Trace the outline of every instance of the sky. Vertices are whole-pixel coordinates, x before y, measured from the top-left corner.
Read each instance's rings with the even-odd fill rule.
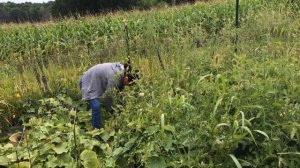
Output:
[[[0,0],[0,4],[2,2],[7,2],[8,1],[16,3],[22,3],[26,2],[39,3],[47,2],[50,0]],[[55,0],[51,0],[53,1]]]

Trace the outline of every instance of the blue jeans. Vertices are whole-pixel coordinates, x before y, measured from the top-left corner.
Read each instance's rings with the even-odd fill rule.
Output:
[[[100,102],[98,98],[96,98],[94,99],[88,100],[89,105],[92,110],[92,125],[93,127],[98,129],[102,127],[100,112]],[[81,90],[82,86],[82,78],[81,76],[79,84]]]
[[[102,127],[101,119],[100,114],[100,102],[98,98],[89,100],[88,99],[89,105],[91,107],[92,111],[92,125],[93,127],[98,129]]]

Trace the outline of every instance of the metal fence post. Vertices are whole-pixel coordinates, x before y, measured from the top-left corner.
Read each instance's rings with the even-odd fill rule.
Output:
[[[236,32],[235,43],[234,41],[235,45],[235,52],[237,52],[238,48],[237,50],[238,36],[237,29],[240,27],[239,22],[239,0],[236,0],[236,11],[235,24]]]

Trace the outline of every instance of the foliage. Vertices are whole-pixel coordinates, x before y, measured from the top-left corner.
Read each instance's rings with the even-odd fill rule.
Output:
[[[101,13],[121,10],[142,9],[149,9],[159,5],[157,0],[121,0],[91,0],[87,1],[83,0],[57,0],[44,3],[32,3],[28,2],[22,3],[16,3],[10,2],[4,3],[0,3],[0,23],[8,23],[13,22],[17,23],[24,22],[39,22],[46,21],[50,20],[54,18],[59,18],[67,16],[74,16],[92,14],[97,14]],[[190,2],[195,2],[195,0],[176,0],[174,4],[180,4]],[[171,0],[161,0],[158,2],[162,3],[171,4]]]
[[[109,0],[111,1],[103,0],[92,0],[88,1],[80,0],[73,1],[69,0],[56,0],[53,5],[52,10],[52,14],[55,16],[63,16],[76,15],[80,14],[82,15],[87,13],[89,14],[93,14],[101,12],[113,11],[122,10],[128,10],[137,8],[138,9],[149,9],[158,5],[158,2],[163,2],[171,4],[173,2],[169,0],[159,0],[161,1],[153,0],[121,0],[123,1],[117,0]],[[188,2],[195,2],[195,0],[176,0],[174,4],[180,4]]]
[[[52,97],[39,99],[36,103],[26,100],[40,97],[17,88],[12,88],[12,100],[21,101],[26,112],[21,119],[27,128],[25,140],[18,148],[9,143],[0,143],[0,164],[9,167],[17,166],[17,149],[20,166],[30,164],[34,167],[53,167],[62,165],[66,167],[87,167],[91,164],[103,167],[299,167],[300,109],[299,29],[299,10],[288,3],[258,1],[245,1],[241,4],[242,16],[240,29],[233,29],[233,4],[213,4],[189,6],[164,12],[156,11],[152,13],[136,12],[129,14],[118,14],[101,18],[83,18],[47,24],[40,27],[24,26],[20,31],[16,28],[6,29],[2,32],[13,32],[16,36],[6,36],[9,42],[4,43],[13,49],[2,51],[7,54],[3,59],[7,64],[1,68],[3,94],[9,95],[10,81],[17,74],[21,72],[31,91],[39,87],[27,81],[35,81],[33,71],[22,71],[24,65],[30,66],[32,60],[42,64],[38,71],[48,76]],[[105,122],[105,129],[91,130],[90,112],[87,108],[85,102],[79,101],[78,79],[81,73],[96,61],[102,62],[120,60],[126,55],[124,41],[124,24],[128,25],[130,33],[130,47],[132,62],[141,70],[142,78],[136,85],[119,94],[127,103],[115,106],[113,115],[101,111]],[[25,54],[14,55],[17,40],[26,46]],[[162,60],[157,60],[157,53],[161,54]],[[15,34],[21,35],[24,40],[19,40]],[[126,22],[122,23],[123,18],[131,18]],[[45,43],[51,50],[42,48]],[[165,66],[164,71],[160,66],[161,61]],[[232,43],[238,36],[238,44]],[[20,92],[20,99],[15,94]],[[27,53],[36,53],[33,56]]]
[[[53,2],[49,1],[51,2],[41,4],[37,3],[31,3],[29,2],[18,4],[11,2],[4,3],[0,3],[0,23],[17,22],[24,22],[28,21],[33,22],[37,22],[49,20],[51,16],[51,9]]]

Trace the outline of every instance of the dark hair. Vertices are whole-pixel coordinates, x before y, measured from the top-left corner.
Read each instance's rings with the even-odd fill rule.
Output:
[[[130,73],[132,69],[132,68],[131,64],[125,63],[124,64],[124,68],[126,73]]]
[[[139,71],[135,71],[134,73],[127,73],[128,81],[130,82],[134,82],[136,80],[140,79]]]

